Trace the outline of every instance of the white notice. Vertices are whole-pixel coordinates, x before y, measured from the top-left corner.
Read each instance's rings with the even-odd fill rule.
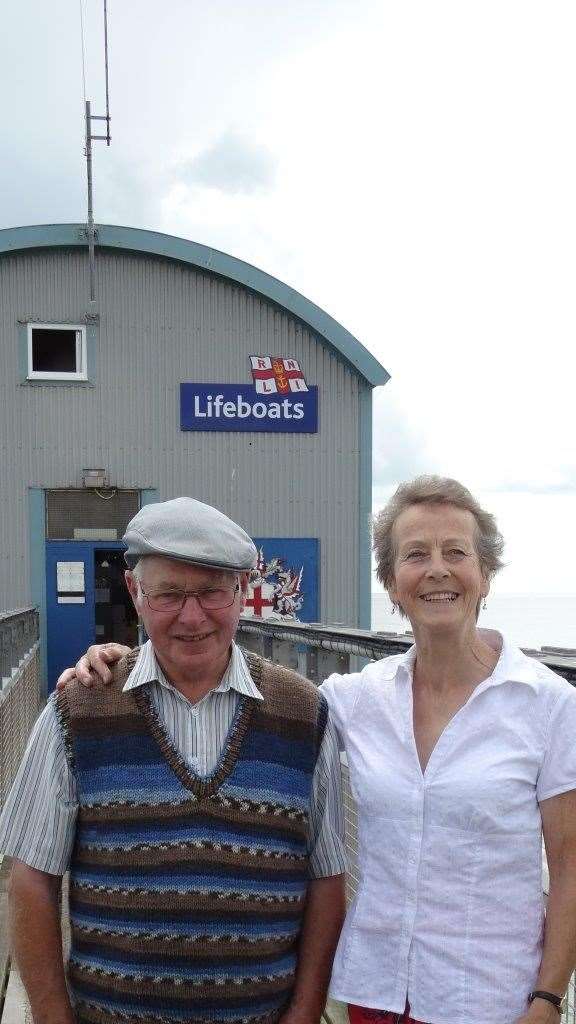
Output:
[[[84,563],[81,561],[59,562],[57,564],[57,585],[58,603],[85,603],[85,584]]]

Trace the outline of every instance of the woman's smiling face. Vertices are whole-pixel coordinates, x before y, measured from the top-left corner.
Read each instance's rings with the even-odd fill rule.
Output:
[[[388,589],[391,599],[401,607],[414,628],[448,629],[474,628],[479,605],[489,588],[488,580],[483,576],[475,545],[476,523],[472,513],[449,504],[424,504],[412,505],[400,514],[394,525],[393,532],[395,546],[394,577]]]

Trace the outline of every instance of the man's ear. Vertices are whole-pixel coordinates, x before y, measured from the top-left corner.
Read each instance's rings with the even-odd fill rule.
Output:
[[[248,585],[250,576],[250,572],[241,572],[238,577],[240,586],[240,606],[242,612],[245,608]]]
[[[136,608],[136,600],[138,593],[138,585],[136,577],[133,574],[131,570],[125,570],[124,576],[127,588],[129,592],[133,602]]]

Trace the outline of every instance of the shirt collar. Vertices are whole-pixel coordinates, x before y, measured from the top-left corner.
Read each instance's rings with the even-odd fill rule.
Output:
[[[263,701],[263,696],[253,681],[244,655],[239,647],[233,642],[230,660],[221,681],[211,692],[226,692],[234,688],[238,693]],[[154,681],[167,689],[176,690],[166,677],[157,661],[151,641],[149,639],[140,649],[135,665],[129,675],[123,688],[123,692],[128,692]]]
[[[530,658],[496,630],[480,629],[479,632],[486,643],[496,651],[500,652],[497,664],[489,678],[479,685],[485,688],[507,682],[518,682],[527,684],[536,690],[540,674],[540,665],[534,658]],[[384,659],[381,665],[380,677],[384,679],[403,679],[411,682],[416,658],[416,647],[414,643],[405,653]]]

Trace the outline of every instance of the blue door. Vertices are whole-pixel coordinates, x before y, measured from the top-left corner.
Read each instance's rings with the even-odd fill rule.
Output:
[[[95,552],[99,549],[122,550],[124,546],[120,542],[48,541],[46,545],[47,615],[47,651],[48,689],[52,690],[59,675],[63,669],[74,664],[85,650],[97,640],[95,626]]]

